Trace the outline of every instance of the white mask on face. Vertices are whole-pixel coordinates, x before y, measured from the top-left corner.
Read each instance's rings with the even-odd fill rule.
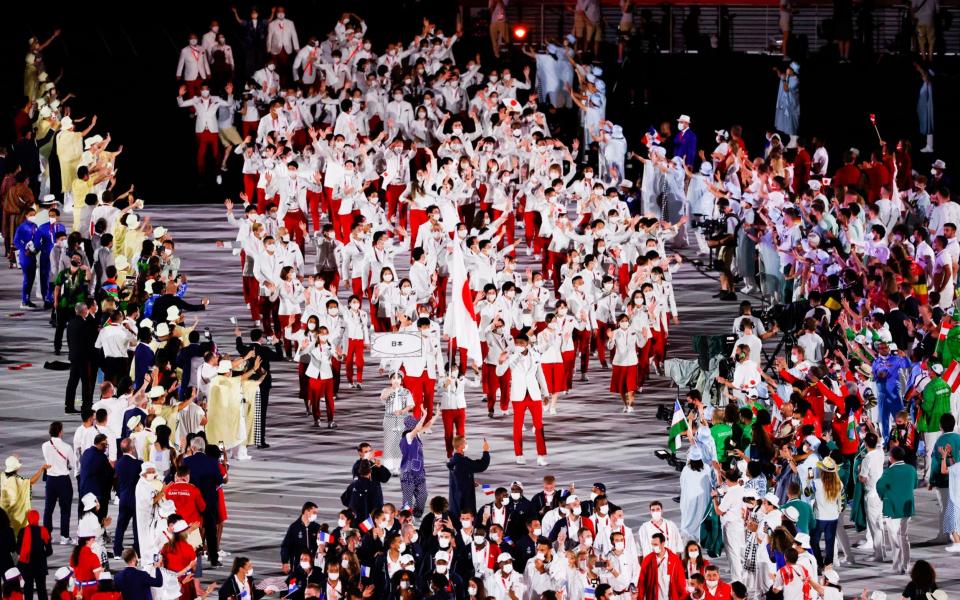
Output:
[[[516,492],[511,492],[510,495],[511,499],[513,499],[515,501],[519,500],[521,498],[521,494]]]
[[[503,573],[508,575],[513,572],[513,565],[510,563],[505,563],[502,567],[502,569]]]
[[[619,550],[621,551],[624,549],[625,545],[623,541],[618,541],[614,543],[614,546],[615,550]]]
[[[448,548],[450,545],[450,541],[448,538],[442,537],[438,539],[438,543],[441,548]]]
[[[201,96],[204,98],[208,98],[210,94],[209,90],[201,90]]]
[[[347,559],[343,559],[341,562],[341,567],[344,568],[349,568],[350,564],[350,561]],[[328,578],[330,574],[328,572]]]
[[[347,527],[347,519],[346,519],[342,517],[338,519],[338,527],[342,529],[343,528]]]
[[[700,554],[698,550],[692,550],[688,552],[688,557],[691,559],[696,559],[699,557],[699,553]]]
[[[310,321],[307,325],[308,330],[310,331],[314,331],[317,327],[315,323],[311,322]],[[342,519],[341,519],[341,521],[346,521]],[[341,525],[342,528],[345,525]]]
[[[306,571],[310,570],[312,564],[308,561],[300,561],[300,566],[302,570]]]
[[[582,511],[581,507],[578,505],[572,508],[571,511],[573,515],[578,516],[580,515]]]
[[[533,531],[534,536],[538,537],[542,535],[542,529],[540,528],[534,528]]]
[[[336,582],[339,578],[339,572],[328,572],[327,577],[332,581]],[[349,565],[349,561],[342,561],[345,563],[344,568],[345,568]]]

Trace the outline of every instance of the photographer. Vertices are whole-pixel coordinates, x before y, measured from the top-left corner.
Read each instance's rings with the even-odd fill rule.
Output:
[[[720,271],[720,283],[721,291],[716,296],[722,301],[737,301],[737,295],[734,288],[734,279],[731,268],[736,253],[737,235],[740,224],[740,220],[734,213],[728,198],[720,198],[717,202],[717,208],[721,212],[720,227],[714,230],[707,242],[709,247],[718,249],[717,267]]]

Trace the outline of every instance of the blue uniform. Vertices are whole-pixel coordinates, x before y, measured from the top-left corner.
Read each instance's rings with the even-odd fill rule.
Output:
[[[55,244],[56,236],[60,233],[66,234],[65,226],[61,223],[52,224],[48,222],[39,226],[34,236],[34,245],[39,255],[39,282],[41,293],[45,303],[52,303],[53,297],[53,286],[50,285],[50,276],[51,272],[50,255]]]
[[[688,128],[686,130],[678,132],[674,138],[674,156],[683,158],[685,164],[692,168],[695,166],[697,155],[697,138],[693,131]]]
[[[30,302],[36,271],[37,263],[33,240],[38,228],[36,224],[30,220],[26,220],[16,229],[13,242],[18,254],[18,260],[22,273],[23,280],[22,285],[22,303]]]
[[[889,435],[889,422],[897,412],[903,409],[903,403],[900,385],[900,369],[910,369],[912,365],[906,358],[892,354],[885,356],[877,356],[872,365],[873,378],[877,383],[878,405],[881,429],[885,440]]]
[[[799,79],[796,75],[792,75],[787,78],[787,90],[784,89],[783,81],[778,81],[778,90],[775,119],[775,128],[789,135],[798,135],[800,112],[799,87]]]

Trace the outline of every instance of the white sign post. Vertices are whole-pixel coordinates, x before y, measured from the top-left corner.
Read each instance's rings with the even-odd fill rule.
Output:
[[[422,339],[419,333],[399,332],[401,333],[387,333],[373,334],[371,345],[371,358],[401,358],[420,357],[422,353]]]

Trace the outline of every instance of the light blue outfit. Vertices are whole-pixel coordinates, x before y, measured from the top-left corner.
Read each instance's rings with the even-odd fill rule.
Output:
[[[923,135],[930,135],[934,134],[934,117],[933,90],[931,82],[928,80],[923,82],[920,88],[917,106],[917,112],[919,124],[919,132]]]
[[[792,75],[787,78],[787,91],[783,89],[783,81],[778,81],[778,92],[776,105],[775,128],[789,135],[798,135],[800,112],[799,89],[799,76]]]

